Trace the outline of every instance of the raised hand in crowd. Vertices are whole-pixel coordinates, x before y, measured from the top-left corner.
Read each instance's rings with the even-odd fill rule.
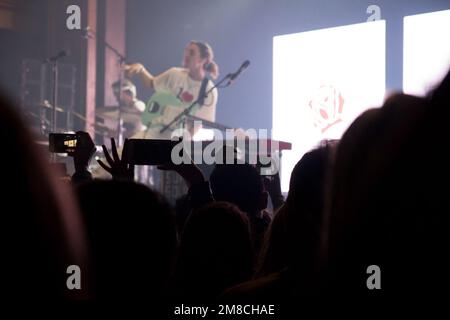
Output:
[[[214,200],[212,194],[209,183],[205,178],[202,172],[199,167],[195,165],[191,158],[191,163],[187,164],[182,163],[178,165],[171,163],[158,166],[158,169],[167,171],[168,170],[174,171],[180,175],[185,181],[189,189],[188,194],[191,208],[198,208]]]
[[[201,184],[205,182],[205,178],[201,170],[191,160],[191,164],[187,164],[181,163],[183,164],[176,165],[172,163],[161,165],[160,164],[157,168],[164,171],[174,171],[180,175],[185,181],[189,189],[193,186]]]
[[[283,204],[285,200],[282,194],[279,172],[275,174],[270,176],[264,176],[263,179],[263,184],[265,189],[268,193],[272,202],[273,209],[275,210],[281,207]]]
[[[111,174],[114,180],[130,181],[134,181],[134,165],[129,164],[127,160],[128,148],[128,140],[126,139],[123,147],[122,152],[121,158],[119,157],[117,149],[114,138],[111,138],[111,150],[112,158],[105,145],[101,145],[108,165],[107,166],[102,160],[97,160],[100,166],[104,169]]]

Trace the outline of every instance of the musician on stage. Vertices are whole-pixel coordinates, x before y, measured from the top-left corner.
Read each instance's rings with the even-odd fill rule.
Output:
[[[145,109],[145,103],[137,98],[137,92],[136,87],[131,81],[127,79],[122,79],[122,90],[120,94],[119,89],[119,82],[117,81],[112,84],[112,88],[117,101],[121,109],[123,120],[123,135],[127,138],[133,136],[135,133],[145,129],[141,122],[141,114]]]
[[[114,82],[111,86],[118,105],[119,106],[109,106],[97,108],[96,113],[96,117],[101,122],[96,124],[96,127],[102,135],[100,144],[110,145],[110,137],[118,137],[119,117],[122,117],[122,125],[120,128],[123,138],[130,138],[137,133],[147,129],[141,122],[141,115],[145,108],[145,103],[137,98],[137,93],[136,86],[128,79],[123,79],[121,85],[121,92],[119,81]],[[94,177],[99,178],[106,178],[110,176],[100,167],[92,168]],[[139,173],[138,177],[139,181],[144,182],[147,180],[148,175],[143,168]],[[121,152],[121,148],[119,148],[119,153]],[[119,113],[119,107],[120,109],[120,116]]]
[[[188,106],[199,97],[200,90],[208,91],[214,86],[213,82],[207,78],[208,74],[213,80],[217,79],[219,71],[218,65],[214,61],[213,51],[210,45],[204,42],[194,41],[190,41],[185,48],[183,59],[183,68],[174,67],[156,76],[152,75],[142,64],[136,63],[124,66],[128,76],[138,75],[145,86],[153,89],[157,92],[166,92],[170,93],[182,102],[184,106]],[[210,121],[215,121],[215,112],[218,95],[217,89],[215,89],[207,95],[202,104],[195,112],[194,116]],[[168,124],[173,119],[184,110],[178,107],[166,106],[162,115],[164,124]],[[199,128],[188,127],[191,134],[195,133]],[[173,127],[168,131],[169,137],[171,132],[176,127]],[[202,89],[202,81],[206,82]]]

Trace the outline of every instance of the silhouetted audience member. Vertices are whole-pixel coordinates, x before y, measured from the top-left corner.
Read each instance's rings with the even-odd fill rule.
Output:
[[[267,212],[263,210],[267,208],[268,194],[264,191],[262,179],[257,169],[253,166],[249,164],[217,164],[210,175],[210,183],[213,197],[217,201],[226,201],[234,204],[247,214],[250,224],[250,229],[256,255],[259,252],[264,235],[270,223],[271,219]]]
[[[245,214],[232,204],[224,202],[213,202],[192,212],[187,221],[180,242],[180,246],[176,270],[176,280],[177,294],[181,301],[211,302],[219,294],[228,287],[247,280],[252,276],[252,260],[253,254],[249,231],[248,220]]]
[[[298,161],[291,174],[288,196],[284,205],[275,216],[267,233],[257,276],[265,275],[279,271],[286,267],[294,267],[298,272],[310,274],[314,268],[314,263],[316,259],[318,242],[322,225],[325,193],[325,186],[328,169],[331,163],[331,149],[335,148],[333,142],[315,149],[307,153]]]
[[[43,154],[37,149],[37,145],[28,128],[14,110],[14,106],[4,98],[0,96],[0,139],[2,143],[2,156],[0,162],[2,173],[1,201],[2,211],[0,239],[0,250],[2,254],[1,266],[3,299],[10,300],[62,300],[88,297],[88,286],[83,275],[86,270],[86,248],[82,222],[72,192],[67,184],[61,183],[52,171]],[[81,289],[70,290],[66,283],[69,276],[66,269],[71,265],[78,265],[81,270]]]
[[[142,185],[127,181],[112,180],[108,181],[95,180],[79,186],[78,191],[81,208],[86,220],[87,230],[92,254],[94,297],[99,300],[123,300],[166,299],[177,244],[176,229],[173,215],[169,206],[159,194]]]
[[[315,273],[320,231],[323,219],[323,212],[325,193],[325,185],[329,167],[331,163],[331,157],[333,144],[326,144],[305,154],[295,166],[291,175],[289,192],[285,204],[277,211],[266,236],[261,258],[261,264],[254,280],[240,284],[226,291],[222,297],[224,301],[254,303],[282,303],[291,302],[299,297],[313,295],[313,281]]]
[[[188,195],[183,195],[176,200],[174,209],[175,211],[177,230],[178,234],[181,234],[184,228],[185,223],[192,209],[189,197]]]
[[[285,201],[281,188],[280,176],[280,172],[278,170],[275,174],[271,175],[267,175],[263,177],[263,184],[265,191],[267,191],[268,195],[269,195],[272,207],[272,214],[278,210],[285,202]]]
[[[338,148],[324,232],[321,261],[324,268],[325,281],[324,292],[334,296],[356,295],[360,296],[421,297],[439,294],[440,290],[447,287],[448,260],[445,253],[448,249],[448,193],[442,186],[443,178],[448,176],[448,165],[442,149],[448,144],[444,116],[448,113],[449,101],[449,74],[430,100],[401,94],[393,96],[387,100],[382,108],[365,112],[353,123],[344,135]],[[374,265],[379,267],[381,277],[369,279],[368,267]],[[372,285],[380,285],[381,290],[368,290],[368,281]]]

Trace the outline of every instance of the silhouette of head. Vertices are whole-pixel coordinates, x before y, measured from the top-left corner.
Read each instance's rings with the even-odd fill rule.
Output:
[[[0,139],[2,143],[2,155],[0,159],[0,167],[2,171],[1,190],[2,207],[0,246],[2,257],[1,272],[3,276],[2,287],[9,299],[41,299],[45,300],[86,297],[88,287],[82,278],[82,290],[69,291],[65,284],[68,276],[66,270],[72,264],[78,265],[82,270],[86,270],[86,249],[82,222],[71,190],[68,185],[58,180],[45,158],[22,119],[14,111],[14,106],[0,95]]]
[[[236,206],[225,202],[214,202],[192,212],[187,221],[180,242],[179,258],[177,265],[177,282],[182,292],[186,295],[198,298],[212,298],[230,286],[249,279],[252,271],[252,250],[247,216],[239,210]]]
[[[82,211],[85,217],[89,239],[92,250],[92,258],[94,269],[93,275],[95,293],[99,299],[110,298],[124,299],[140,297],[145,298],[151,295],[162,296],[166,287],[172,264],[176,245],[176,229],[173,215],[169,207],[162,197],[145,186],[130,182],[118,181],[95,181],[80,186],[78,191]]]
[[[250,215],[254,215],[267,206],[267,193],[264,192],[261,177],[258,171],[254,166],[247,164],[217,164],[211,174],[210,179],[211,187],[214,198],[219,201],[226,201],[235,204],[243,211]]]

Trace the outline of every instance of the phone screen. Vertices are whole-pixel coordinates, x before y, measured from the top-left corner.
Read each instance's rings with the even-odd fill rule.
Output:
[[[64,133],[50,133],[49,136],[49,151],[53,153],[69,153],[74,152],[75,149],[77,144],[77,136],[76,134]]]

